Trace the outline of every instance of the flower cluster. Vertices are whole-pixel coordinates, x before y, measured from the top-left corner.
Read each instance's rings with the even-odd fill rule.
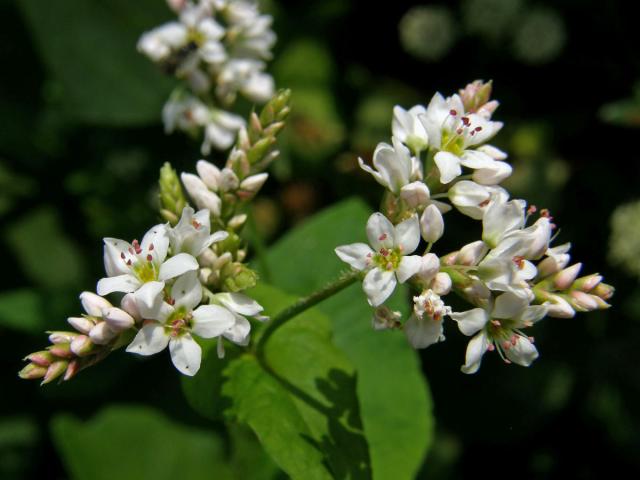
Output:
[[[86,314],[67,319],[74,330],[49,332],[50,346],[24,358],[29,362],[18,374],[24,379],[41,379],[46,384],[58,378],[68,380],[81,370],[101,360],[114,350],[126,346],[126,352],[149,356],[168,348],[174,365],[183,375],[195,375],[200,368],[201,348],[198,339],[217,339],[217,356],[224,357],[224,339],[244,347],[250,342],[251,318],[263,322],[262,306],[242,292],[256,285],[257,274],[246,265],[247,247],[239,234],[246,220],[243,208],[258,192],[268,177],[264,170],[279,154],[272,148],[288,114],[289,91],[277,93],[258,114],[252,112],[248,125],[229,154],[225,167],[221,169],[202,159],[195,164],[198,174],[182,173],[182,182],[168,163],[162,168],[160,174],[160,214],[166,222],[153,226],[140,240],[104,239],[104,264],[106,275],[97,282],[96,293],[84,292],[79,296]],[[122,298],[116,308],[105,296],[116,294]],[[191,207],[183,192],[183,184],[191,199],[198,211]]]
[[[462,372],[476,373],[485,352],[495,350],[505,362],[528,366],[539,356],[533,338],[523,331],[545,317],[568,318],[579,312],[608,308],[613,289],[596,274],[579,277],[580,263],[570,266],[569,244],[551,246],[555,225],[549,212],[517,199],[510,199],[509,191],[498,185],[512,173],[506,153],[487,143],[503,126],[491,118],[499,103],[490,99],[492,84],[475,81],[448,98],[436,92],[427,107],[418,104],[407,111],[397,105],[393,112],[391,144],[380,143],[374,151],[372,168],[359,159],[361,167],[386,189],[382,210],[369,217],[366,228],[369,244],[357,243],[335,248],[339,258],[363,273],[363,289],[371,306],[375,308],[373,319],[375,329],[402,328],[413,348],[424,348],[445,339],[443,325],[445,317],[451,318],[463,334],[470,337]],[[444,233],[444,214],[453,209],[482,223],[482,239],[439,257],[430,250]],[[399,314],[383,304],[392,294],[397,283],[407,283],[417,291],[411,316],[402,324]],[[455,313],[442,298],[452,291],[469,302],[473,309]],[[418,252],[421,242],[426,246],[421,256]]]
[[[228,111],[239,94],[253,102],[264,103],[274,94],[274,83],[272,77],[264,71],[276,39],[271,27],[272,17],[260,13],[256,4],[248,0],[172,0],[168,3],[178,15],[178,21],[169,22],[143,34],[138,43],[138,50],[169,73],[184,81],[186,87],[177,89],[171,96],[163,110],[163,120],[167,134],[177,129],[194,134],[205,133],[201,151],[205,156],[212,148],[224,150],[233,145],[238,130],[245,125],[243,118]]]

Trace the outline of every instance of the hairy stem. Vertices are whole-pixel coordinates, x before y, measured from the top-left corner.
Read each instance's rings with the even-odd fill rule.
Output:
[[[260,338],[256,348],[257,354],[260,357],[268,340],[275,331],[289,320],[326,299],[338,293],[353,283],[360,278],[362,272],[353,270],[340,276],[339,278],[313,293],[300,299],[274,316],[265,328]]]

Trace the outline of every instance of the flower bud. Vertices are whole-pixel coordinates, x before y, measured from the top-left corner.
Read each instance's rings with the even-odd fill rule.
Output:
[[[550,294],[546,297],[548,302],[547,304],[548,308],[547,315],[551,317],[558,318],[573,318],[575,315],[575,311],[569,303],[569,302],[560,296],[555,294]]]
[[[42,366],[32,363],[30,363],[20,370],[18,374],[20,378],[29,380],[36,379],[44,377],[47,371],[47,367]]]
[[[571,299],[570,302],[574,309],[580,311],[590,311],[598,309],[598,302],[594,299],[598,297],[593,296],[581,291],[577,290],[575,291],[571,291],[569,295]]]
[[[117,334],[110,328],[106,322],[100,322],[90,331],[89,336],[92,342],[99,345],[104,345],[108,343],[115,338]]]
[[[111,330],[117,333],[131,328],[134,326],[135,322],[134,318],[125,311],[115,307],[103,310],[103,319],[108,325]]]
[[[549,276],[558,272],[567,265],[560,265],[556,258],[552,257],[545,257],[542,261],[538,263],[537,268],[538,274],[538,278],[543,279]],[[570,257],[567,254],[567,264]]]
[[[431,288],[437,295],[442,296],[447,295],[451,290],[452,286],[452,282],[451,278],[447,273],[443,272],[436,273],[436,275],[431,286]]]
[[[582,263],[577,263],[569,267],[564,269],[555,275],[553,279],[553,284],[556,289],[561,290],[565,290],[570,288],[580,271],[582,266]]]
[[[49,351],[45,350],[43,351],[35,352],[27,356],[24,360],[28,360],[34,364],[44,367],[48,367],[55,359],[54,355]]]
[[[223,268],[224,266],[232,260],[232,256],[229,252],[225,252],[225,253],[218,257],[215,261],[212,267],[216,270]]]
[[[464,106],[465,112],[470,113],[475,113],[487,104],[490,100],[492,88],[492,81],[485,83],[481,80],[475,80],[475,81],[466,85],[464,89],[459,90],[459,94]],[[497,101],[496,104],[491,111],[491,112],[497,108]]]
[[[585,292],[589,292],[592,290],[602,281],[603,277],[598,274],[590,274],[592,275],[584,276],[579,278],[574,281],[571,288],[577,290]]]
[[[198,278],[200,282],[201,283],[205,285],[209,284],[212,281],[211,276],[213,272],[210,268],[203,267],[205,268],[200,268],[198,272]]]
[[[48,347],[48,349],[54,357],[65,358],[72,358],[76,355],[71,351],[69,343],[62,343],[58,344],[55,344]]]
[[[240,189],[253,193],[257,193],[264,184],[268,178],[268,173],[260,173],[258,174],[252,175],[243,180],[240,184]]]
[[[423,205],[427,205],[430,199],[430,192],[426,184],[420,181],[416,181],[405,185],[401,188],[400,197],[404,200],[408,207],[413,209]]]
[[[247,219],[247,215],[245,214],[238,214],[240,215],[236,215],[230,219],[227,225],[230,228],[234,230],[238,230],[239,229],[243,226]]]
[[[42,385],[47,384],[59,377],[64,373],[68,366],[69,362],[65,360],[60,360],[55,362],[49,366],[41,384]]]
[[[199,160],[196,164],[196,169],[200,178],[201,178],[204,184],[211,190],[217,192],[219,188],[221,176],[221,172],[216,166],[209,162],[205,160]]]
[[[417,277],[421,280],[426,283],[430,283],[438,272],[440,268],[440,262],[438,258],[435,254],[431,253],[426,253],[421,259],[421,263],[420,268],[417,273]]]
[[[70,361],[68,366],[67,367],[63,380],[66,381],[70,379],[74,376],[80,371],[81,365],[80,361],[79,359],[75,359],[71,361]]]
[[[96,323],[88,318],[82,317],[69,317],[67,321],[74,328],[81,333],[88,334],[95,324]]]
[[[381,330],[397,328],[400,326],[400,321],[401,316],[400,312],[393,311],[386,306],[382,305],[374,309],[372,320],[372,325],[375,330]]]
[[[473,242],[464,246],[458,253],[454,262],[459,265],[473,266],[477,264],[484,256],[487,252],[488,248],[483,241],[479,240],[480,241]]]
[[[85,291],[81,293],[80,298],[82,304],[84,309],[90,316],[97,317],[101,316],[102,309],[111,307],[112,305],[105,299],[92,292]]]
[[[225,290],[231,292],[238,292],[255,286],[258,279],[258,274],[247,266],[237,262],[227,263],[222,269],[220,273],[221,278]]]
[[[612,286],[604,283],[599,283],[590,293],[604,300],[609,300],[613,295],[616,289]]]
[[[226,192],[238,189],[239,184],[239,180],[235,173],[230,168],[224,168],[221,172],[219,182],[219,187],[221,191]]]
[[[48,338],[51,343],[56,344],[63,344],[71,342],[78,334],[74,332],[58,331],[54,331],[52,332],[46,332],[50,334]]]
[[[443,236],[444,228],[444,223],[442,215],[436,206],[432,204],[425,208],[420,219],[420,225],[422,236],[428,243],[434,243]]]
[[[95,345],[91,341],[89,337],[85,335],[79,335],[70,343],[70,349],[75,355],[80,356],[85,356],[91,353],[95,350]]]

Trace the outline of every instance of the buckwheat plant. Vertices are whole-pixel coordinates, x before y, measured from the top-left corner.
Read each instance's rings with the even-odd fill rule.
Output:
[[[495,352],[506,362],[528,367],[538,356],[531,328],[545,317],[568,318],[579,312],[608,308],[614,289],[597,274],[580,276],[581,263],[570,263],[570,243],[555,244],[555,224],[549,211],[513,198],[500,184],[513,172],[506,153],[489,143],[504,125],[492,118],[499,102],[490,99],[492,84],[476,80],[448,98],[436,92],[427,106],[393,109],[390,143],[379,143],[370,163],[360,159],[360,167],[384,188],[380,211],[372,214],[364,226],[368,242],[337,246],[334,253],[352,268],[333,282],[276,312],[266,311],[253,297],[278,304],[281,294],[264,285],[261,298],[258,274],[248,265],[248,243],[243,233],[251,203],[268,178],[267,168],[279,156],[275,144],[290,111],[288,89],[275,92],[272,78],[264,71],[274,40],[270,17],[260,13],[255,3],[244,0],[169,0],[179,19],[144,34],[137,45],[141,52],[183,82],[163,108],[165,131],[182,130],[202,140],[202,151],[206,156],[212,148],[229,150],[218,165],[206,159],[197,160],[193,171],[179,174],[168,163],[160,168],[158,213],[161,220],[138,239],[104,238],[103,252],[105,273],[93,289],[79,294],[83,312],[68,319],[70,330],[49,332],[49,346],[26,357],[27,364],[18,374],[24,379],[67,380],[121,348],[134,355],[151,356],[168,349],[172,364],[186,377],[198,374],[205,344],[220,356],[234,343],[216,392],[232,398],[234,417],[254,430],[270,455],[292,478],[370,478],[371,466],[388,456],[386,432],[364,425],[375,438],[371,462],[358,415],[359,401],[355,392],[356,374],[347,357],[333,343],[320,314],[280,329],[291,319],[360,280],[371,310],[374,330],[403,330],[410,345],[418,350],[443,341],[452,321],[469,340],[462,372],[476,373],[486,352]],[[436,250],[455,211],[477,222],[479,239],[450,252]],[[390,308],[387,302],[400,283],[410,286],[413,310],[406,319]],[[244,119],[231,110],[238,95],[265,105]],[[362,408],[370,425],[391,412],[390,424],[397,428],[396,411],[379,412],[380,401]],[[455,312],[448,296],[455,292],[469,307]],[[346,442],[360,457],[346,457],[337,439]],[[378,377],[362,378],[370,392],[377,387]],[[332,253],[314,249],[314,255],[331,257]],[[207,382],[205,402],[213,397]]]
[[[614,290],[597,273],[579,277],[582,263],[570,264],[570,243],[553,246],[555,225],[549,211],[510,197],[509,192],[498,185],[512,173],[512,167],[505,161],[507,154],[488,143],[504,125],[491,119],[499,103],[490,99],[492,84],[475,81],[448,98],[436,92],[427,107],[418,104],[407,110],[397,106],[393,110],[392,144],[380,143],[373,154],[373,169],[360,158],[360,166],[385,188],[382,211],[372,214],[365,226],[369,244],[357,243],[336,247],[338,257],[364,276],[362,286],[370,305],[374,308],[373,321],[375,329],[402,328],[413,348],[424,348],[444,340],[444,319],[450,318],[464,335],[470,337],[462,372],[475,374],[485,353],[494,351],[507,363],[529,366],[539,355],[528,329],[545,317],[568,318],[579,312],[608,308]],[[445,231],[445,217],[454,209],[482,224],[481,239],[463,246],[457,251],[438,254],[432,250]],[[392,293],[397,283],[407,283],[416,293],[413,299],[413,312],[404,324],[384,303]],[[468,310],[454,313],[444,298],[453,291],[471,306]]]

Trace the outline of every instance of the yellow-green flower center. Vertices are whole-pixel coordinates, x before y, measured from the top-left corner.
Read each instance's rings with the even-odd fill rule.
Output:
[[[389,249],[385,248],[381,248],[378,253],[373,256],[373,263],[379,268],[383,270],[389,271],[393,271],[397,269],[399,265],[402,258],[402,255],[399,248]]]
[[[157,280],[158,276],[158,271],[155,264],[150,261],[138,261],[133,267],[133,272],[140,282],[145,283]]]

